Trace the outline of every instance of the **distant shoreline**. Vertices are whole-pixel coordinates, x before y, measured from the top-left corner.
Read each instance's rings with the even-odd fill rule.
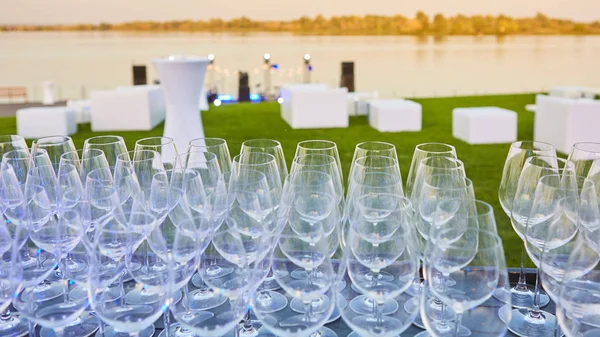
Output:
[[[289,33],[294,35],[333,36],[433,36],[437,37],[452,36],[499,36],[522,35],[600,35],[600,20],[588,23],[552,18],[540,13],[533,17],[514,18],[503,15],[479,15],[469,16],[459,15],[447,17],[441,14],[437,14],[431,18],[423,12],[417,12],[413,18],[400,15],[390,16],[367,15],[363,16],[343,16],[326,18],[322,16],[301,18],[289,21],[255,21],[245,17],[230,20],[214,19],[206,21],[194,21],[190,20],[158,22],[154,21],[142,21],[119,23],[80,24],[66,25],[0,25],[0,32],[31,32],[54,31],[104,32],[168,32],[241,33]]]

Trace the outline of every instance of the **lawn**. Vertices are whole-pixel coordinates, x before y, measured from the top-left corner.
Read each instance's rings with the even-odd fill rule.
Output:
[[[355,145],[360,142],[371,140],[389,142],[396,145],[403,177],[407,176],[413,151],[416,145],[426,142],[440,142],[452,144],[456,147],[459,158],[464,162],[468,177],[473,181],[477,198],[494,205],[499,233],[504,242],[508,266],[518,267],[522,243],[512,229],[509,220],[502,210],[498,201],[497,192],[509,144],[489,145],[469,145],[452,137],[452,109],[456,107],[483,106],[496,106],[505,108],[518,112],[518,138],[524,140],[533,139],[533,114],[524,110],[525,105],[535,102],[534,93],[522,95],[507,95],[414,99],[423,105],[423,128],[421,132],[381,133],[371,128],[366,117],[350,117],[350,128],[339,129],[292,130],[280,117],[278,103],[240,104],[211,107],[211,111],[203,113],[203,119],[206,136],[227,139],[232,156],[238,154],[242,141],[254,138],[269,138],[279,140],[282,144],[289,165],[293,157],[296,145],[299,141],[311,139],[327,139],[337,143],[345,175],[348,172]],[[145,137],[162,135],[162,124],[152,130],[147,132],[117,132],[126,139],[128,148],[133,149],[136,140]],[[85,139],[97,135],[111,133],[97,133],[91,132],[89,125],[80,125],[79,132],[72,137],[77,147],[81,147]],[[13,134],[17,131],[15,118],[0,118],[0,134]]]

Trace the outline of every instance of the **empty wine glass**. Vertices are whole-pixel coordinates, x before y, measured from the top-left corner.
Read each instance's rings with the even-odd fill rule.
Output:
[[[365,223],[387,224],[386,228],[378,235],[375,230],[368,231],[358,223],[351,223],[348,239],[347,269],[355,291],[360,295],[351,299],[349,309],[343,310],[342,318],[358,335],[380,336],[394,336],[402,332],[410,326],[418,313],[417,309],[410,311],[404,310],[404,304],[412,299],[412,295],[406,293],[418,272],[420,255],[413,226],[414,214],[409,200],[401,196],[381,195],[364,196],[361,200],[363,207],[362,218]],[[379,272],[384,272],[390,277],[384,278],[378,277]],[[369,271],[373,277],[364,277]],[[390,209],[390,203],[397,207]]]
[[[220,167],[223,172],[227,172],[231,171],[231,158],[229,149],[226,140],[219,138],[198,138],[190,141],[187,151],[189,152],[198,151],[210,152],[215,154]]]
[[[384,173],[394,180],[392,184],[397,185],[395,188],[399,194],[404,195],[400,170],[396,160],[390,157],[378,156],[368,156],[366,157],[358,158],[355,162],[353,171],[348,186],[347,202],[349,203],[356,194],[355,185],[359,185],[365,183],[366,180],[373,179],[377,173]],[[388,180],[386,183],[390,183]]]
[[[279,172],[280,179],[282,185],[285,178],[288,174],[288,170],[283,151],[281,144],[278,141],[269,139],[254,139],[252,140],[248,140],[243,142],[241,147],[240,154],[242,155],[254,152],[266,153],[272,155],[276,158],[277,165]]]
[[[175,143],[173,139],[169,137],[150,137],[138,140],[135,145],[134,152],[135,153],[146,150],[155,151],[159,154],[162,161],[165,169],[171,169],[175,168],[176,159],[178,156],[178,152]]]
[[[16,135],[0,135],[0,156],[7,152],[15,150],[28,150],[27,144],[25,140],[22,136]]]
[[[588,142],[580,142],[573,145],[570,152],[568,157],[568,161],[574,165],[576,175],[585,177],[588,176],[589,171],[592,165],[594,160],[600,158],[600,143]]]
[[[27,322],[11,311],[11,305],[21,291],[23,276],[21,254],[19,250],[20,243],[27,237],[29,228],[26,226],[16,226],[10,221],[0,212],[0,220],[4,225],[0,229],[0,234],[2,258],[0,262],[1,271],[0,276],[0,307],[2,314],[2,319],[0,319],[0,335],[5,336],[13,336],[17,337],[27,335],[29,326]],[[5,202],[1,193],[0,197],[1,205]],[[19,215],[24,217],[24,214]]]
[[[290,193],[285,196],[281,206],[283,226],[273,253],[273,271],[277,282],[289,297],[300,300],[304,307],[303,313],[291,316],[288,310],[275,312],[261,311],[261,307],[255,307],[255,313],[267,330],[276,335],[313,336],[336,336],[334,332],[323,326],[330,317],[336,302],[336,293],[332,290],[335,278],[330,256],[330,244],[328,238],[332,224],[336,217],[335,201],[330,176],[322,172],[304,171],[293,174],[290,180],[296,182],[296,188],[292,188]],[[294,278],[289,274],[297,268],[302,268],[308,273],[308,278],[298,279]]]
[[[600,331],[598,327],[598,312],[597,308],[600,303],[600,257],[597,255],[590,255],[590,251],[585,241],[579,241],[580,245],[575,248],[570,255],[568,264],[574,266],[579,266],[583,263],[591,262],[592,268],[585,268],[588,270],[579,270],[574,274],[564,279],[560,287],[558,295],[560,300],[557,306],[557,316],[561,329],[567,337],[584,336],[597,336]]]
[[[466,177],[466,174],[463,162],[453,157],[436,156],[432,156],[423,159],[419,164],[415,178],[413,182],[413,187],[410,195],[408,195],[412,202],[415,202],[421,192],[424,181],[434,175],[444,174],[453,175],[457,177]]]
[[[413,187],[420,164],[423,159],[428,157],[435,156],[443,156],[457,159],[456,149],[451,145],[440,143],[424,143],[416,146],[413,155],[406,184],[406,195],[411,196],[412,194]]]
[[[343,173],[337,145],[335,142],[324,140],[305,140],[307,141],[302,141],[297,144],[295,156],[296,157],[308,154],[323,154],[331,156],[335,158],[339,171],[339,176],[343,181]]]
[[[112,179],[112,173],[104,154],[101,150],[95,149],[82,150],[84,149],[63,153],[60,158],[59,169],[64,165],[73,165],[79,173],[81,182],[85,185],[87,175],[94,170],[100,170],[96,172],[99,176],[103,176],[107,179]]]
[[[535,156],[556,157],[556,149],[551,145],[546,143],[534,141],[519,141],[511,144],[504,166],[498,194],[500,203],[506,215],[512,218],[513,203],[519,182],[519,179],[527,158]],[[521,269],[518,282],[511,290],[513,297],[511,302],[514,307],[523,308],[533,307],[533,286],[526,284],[525,262],[526,254],[523,246],[521,256]],[[544,293],[540,302],[542,306],[546,305],[550,300]]]
[[[60,253],[61,277],[64,288],[62,301],[46,305],[34,305],[18,301],[16,305],[20,312],[31,321],[45,328],[40,333],[41,337],[53,335],[52,329],[56,335],[65,336],[89,336],[97,330],[98,322],[93,319],[83,320],[79,319],[89,305],[88,298],[78,298],[74,299],[69,297],[70,286],[75,282],[68,277],[73,273],[85,271],[85,265],[70,263],[74,261],[68,257],[71,251],[79,244],[85,232],[79,210],[74,206],[82,192],[73,190],[65,193],[63,197],[67,200],[62,204],[70,204],[72,208],[61,210],[60,219],[55,222],[51,221],[45,224],[36,235],[44,247],[50,247],[55,246]]]
[[[161,316],[170,303],[170,299],[166,293],[168,278],[173,276],[167,272],[149,277],[145,277],[143,272],[135,273],[141,270],[135,260],[140,255],[138,251],[143,239],[142,235],[133,231],[130,227],[134,223],[138,228],[155,221],[154,217],[147,213],[137,212],[123,213],[120,207],[116,206],[105,224],[97,228],[91,246],[91,260],[89,268],[89,297],[91,305],[99,318],[110,326],[104,332],[104,336],[114,336],[124,332],[137,336],[151,336],[153,332],[152,323]],[[158,292],[162,289],[162,295],[156,302],[134,305],[126,303],[123,279],[126,270],[130,272],[138,284]],[[114,298],[109,286],[118,280],[121,295],[118,299]],[[114,189],[107,188],[103,194],[109,195],[113,205],[118,202],[118,197]],[[162,263],[168,264],[169,260]]]
[[[390,143],[375,141],[366,141],[356,145],[351,164],[350,172],[348,176],[349,180],[352,175],[354,168],[355,163],[359,157],[360,158],[370,156],[378,156],[389,157],[394,159],[398,161],[395,145]]]
[[[58,172],[60,161],[62,154],[69,152],[75,151],[76,149],[71,137],[65,136],[50,136],[37,139],[33,141],[32,146],[33,153],[35,153],[38,149],[42,149],[46,151],[54,168],[55,172]]]
[[[519,224],[523,229],[521,234],[524,239],[526,250],[534,264],[538,265],[543,251],[546,247],[557,247],[571,240],[577,233],[575,222],[568,217],[576,217],[578,204],[576,184],[567,184],[567,180],[575,176],[568,174],[549,174],[540,176],[535,189],[531,196],[532,200],[527,208],[517,206],[517,193],[513,207],[513,215],[517,209],[528,209],[530,214]],[[554,336],[555,316],[549,313],[540,310],[539,281],[540,270],[536,267],[536,285],[534,295],[533,309],[514,309],[509,327],[512,332],[520,336],[528,336],[532,334],[539,336]],[[557,224],[551,226],[558,231],[552,235],[553,241],[547,241],[545,233],[552,223],[560,222],[561,227]],[[576,188],[564,188],[565,184]]]
[[[83,147],[84,150],[93,149],[98,149],[104,152],[111,171],[113,173],[118,157],[123,154],[127,152],[127,148],[124,139],[120,136],[107,135],[105,136],[98,136],[89,138],[85,140]]]
[[[495,233],[479,229],[475,226],[466,228],[454,227],[450,228],[432,229],[431,238],[427,245],[424,262],[426,279],[423,294],[440,299],[445,305],[439,314],[441,319],[433,320],[437,312],[431,313],[432,306],[423,298],[421,311],[423,319],[429,333],[434,336],[461,336],[465,328],[462,324],[463,316],[486,302],[498,288],[501,276],[506,279],[507,277],[503,256],[503,251],[500,239]],[[505,323],[496,319],[494,309],[487,315],[493,317],[492,321],[498,326],[500,331],[488,330],[488,327],[482,327],[485,332],[489,332],[496,336],[502,336],[505,331]],[[446,281],[450,276],[456,283],[451,288]],[[445,319],[449,316],[453,316],[453,320]],[[501,283],[506,285],[506,280]]]

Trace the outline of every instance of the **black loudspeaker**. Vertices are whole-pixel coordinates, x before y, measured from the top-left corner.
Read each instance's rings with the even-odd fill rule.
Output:
[[[249,81],[249,77],[247,72],[241,72],[240,70],[239,75],[239,80],[238,101],[241,102],[246,102],[250,101],[250,92]]]
[[[147,80],[146,67],[147,66],[143,65],[138,66],[134,65],[133,68],[133,84],[136,85],[145,85],[147,84]]]
[[[341,67],[341,81],[340,86],[342,87],[346,87],[350,93],[355,91],[354,66],[354,62],[342,62]]]

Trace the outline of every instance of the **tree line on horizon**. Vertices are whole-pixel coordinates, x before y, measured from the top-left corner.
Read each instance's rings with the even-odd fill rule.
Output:
[[[313,18],[305,16],[291,21],[258,21],[245,17],[226,20],[215,18],[205,21],[184,20],[159,22],[153,21],[138,21],[113,24],[109,23],[60,25],[1,25],[0,31],[140,31],[163,32],[210,32],[214,33],[231,32],[284,32],[307,35],[432,35],[437,36],[460,35],[518,35],[583,34],[600,34],[600,21],[586,23],[563,19],[552,18],[540,13],[533,17],[515,18],[504,15],[480,15],[466,16],[461,14],[447,17],[442,14],[435,14],[432,18],[420,10],[413,18],[400,15],[388,16],[374,15],[356,16],[333,16],[329,18],[319,15]]]

